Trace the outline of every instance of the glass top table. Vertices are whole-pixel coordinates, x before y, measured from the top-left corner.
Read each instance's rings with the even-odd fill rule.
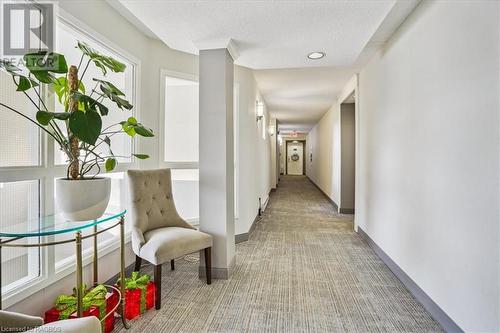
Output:
[[[55,246],[71,242],[75,243],[76,261],[76,286],[75,290],[77,302],[77,317],[83,317],[83,298],[86,291],[83,281],[83,276],[82,243],[84,239],[93,238],[93,284],[98,285],[98,247],[97,236],[102,233],[119,226],[120,234],[120,277],[121,281],[125,281],[125,218],[126,210],[115,211],[116,210],[106,212],[103,216],[95,220],[83,221],[76,222],[67,220],[60,214],[51,215],[37,218],[13,225],[4,226],[0,225],[0,309],[2,309],[2,247],[39,247]],[[125,329],[131,327],[124,317],[125,301],[125,284],[119,286],[105,286],[118,291],[120,300],[119,305],[103,318],[100,317],[102,324],[108,315],[114,315],[114,311],[118,309]],[[58,240],[54,237],[43,237],[46,236],[59,235],[62,234],[68,234],[67,239],[63,240]],[[32,236],[37,242],[24,243],[19,241]],[[82,231],[91,228],[91,232],[87,235],[83,235]]]
[[[13,238],[36,237],[47,236],[79,231],[107,222],[118,219],[126,214],[127,210],[123,210],[116,212],[107,212],[102,216],[95,220],[73,222],[75,221],[69,221],[62,216],[62,214],[51,215],[38,218],[24,223],[7,226],[0,226],[0,238]]]

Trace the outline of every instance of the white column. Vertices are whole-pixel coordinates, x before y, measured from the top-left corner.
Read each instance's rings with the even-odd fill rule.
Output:
[[[226,48],[209,50],[201,50],[199,57],[199,140],[199,169],[200,173],[199,186],[200,214],[200,230],[213,236],[214,242],[212,250],[212,274],[213,278],[227,279],[231,274],[235,261],[234,214],[234,168],[233,131],[233,95],[234,61]],[[204,260],[200,260],[200,276],[204,275]]]

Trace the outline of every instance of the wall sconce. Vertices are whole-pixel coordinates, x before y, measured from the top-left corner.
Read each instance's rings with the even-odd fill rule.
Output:
[[[263,118],[264,112],[264,104],[262,102],[256,101],[256,118],[257,122]]]
[[[281,136],[282,135],[278,135],[278,142],[280,146],[283,144],[283,140]]]

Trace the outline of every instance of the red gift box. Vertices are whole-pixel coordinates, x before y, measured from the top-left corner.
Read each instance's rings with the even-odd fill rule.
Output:
[[[53,307],[45,312],[44,320],[44,324],[53,322],[61,320],[60,319],[60,311]],[[99,308],[94,306],[93,306],[88,309],[84,311],[83,312],[83,317],[94,316],[98,318],[99,318]],[[78,318],[77,317],[76,313],[73,313],[69,318],[70,319]]]
[[[131,320],[139,316],[139,315],[145,311],[141,311],[141,305],[142,289],[138,288],[133,289],[127,289],[125,292],[125,317],[127,320]],[[146,285],[145,300],[145,310],[151,309],[154,306],[155,302],[156,285],[152,282],[150,282]]]
[[[115,321],[114,311],[112,314],[109,314],[115,308],[118,303],[119,299],[117,294],[108,292],[106,295],[106,314],[110,315],[105,319],[104,326],[104,332],[107,333],[113,332]],[[48,323],[60,320],[60,311],[54,307],[45,312],[44,322]],[[83,312],[83,317],[94,316],[100,318],[100,308],[96,306],[92,306]],[[70,315],[69,319],[77,318],[76,312]]]
[[[146,310],[147,310],[151,309],[154,305],[155,304],[156,286],[154,282],[149,282],[147,286],[146,293]]]
[[[105,333],[108,333],[114,330],[115,320],[115,313],[116,312],[112,311],[118,304],[119,300],[119,298],[117,294],[113,292],[114,293],[107,293],[106,298],[106,314],[109,315],[105,320]]]

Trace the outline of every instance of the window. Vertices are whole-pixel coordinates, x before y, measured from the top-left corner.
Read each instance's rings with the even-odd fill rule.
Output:
[[[0,167],[11,167],[36,166],[40,164],[40,132],[37,127],[27,121],[24,118],[5,108],[0,105],[0,129],[2,133],[0,137]],[[0,102],[5,104],[17,110],[23,110],[27,115],[34,116],[36,112],[35,108],[25,96],[21,93],[16,93],[16,87],[10,75],[0,70]]]
[[[198,167],[199,155],[199,89],[197,77],[184,74],[163,72],[162,77],[164,88],[164,104],[162,142],[162,164],[172,169],[172,189],[175,202],[179,214],[189,222],[196,224],[199,217],[199,171]]]
[[[40,216],[53,214],[58,212],[54,188],[55,179],[66,175],[65,159],[52,140],[23,118],[0,106],[0,130],[5,134],[0,139],[0,225],[4,228],[15,229],[18,225],[35,224],[40,223]],[[74,243],[41,248],[2,248],[2,282],[3,306],[7,307],[17,300],[32,293],[74,271],[75,258]],[[135,106],[135,83],[137,75],[138,62],[123,52],[112,50],[110,42],[97,39],[94,35],[75,27],[70,23],[73,19],[58,18],[57,27],[57,52],[65,54],[68,64],[79,64],[80,52],[74,48],[78,39],[103,53],[111,55],[128,66],[123,76],[108,72],[106,79],[126,93],[128,100]],[[133,164],[129,158],[120,158],[120,163],[112,174],[105,174],[113,180],[110,204],[107,209],[117,211],[126,207],[127,196],[125,171]],[[35,109],[21,92],[17,92],[10,76],[0,70],[0,102],[21,110],[26,114],[34,115]],[[129,156],[133,151],[132,140],[127,136],[120,137],[113,136],[113,150],[115,154]],[[119,228],[114,228],[98,236],[99,248],[115,248],[119,243]],[[104,126],[118,122],[135,113],[135,107],[132,112],[117,110],[113,103],[105,103],[110,109],[109,116],[103,118]],[[94,88],[91,78],[102,76],[101,72],[89,66],[84,83],[88,91]],[[60,107],[55,98],[49,95],[45,102],[49,109],[60,111]],[[84,240],[84,260],[91,256],[92,239]],[[70,234],[47,237],[41,241],[54,241],[68,238]],[[25,239],[21,242],[31,242],[38,243],[39,239]]]
[[[199,169],[172,169],[172,185],[173,195],[178,212],[185,220],[193,222],[199,218]]]
[[[165,79],[165,103],[164,162],[198,162],[199,154],[199,111],[198,82],[195,80],[191,80],[168,76]]]
[[[38,223],[40,207],[40,184],[38,180],[28,180],[30,181],[7,182],[0,183],[0,225],[3,230],[8,230],[13,232],[25,230],[27,224],[34,224]],[[40,253],[38,248],[19,248],[7,247],[2,249],[2,291],[12,291],[17,287],[32,280],[40,275]],[[25,239],[19,243],[26,244],[29,242],[37,242],[37,239]]]
[[[96,83],[92,79],[94,78],[103,79],[112,83],[119,89],[124,92],[131,104],[135,105],[133,84],[134,80],[134,65],[129,61],[111,50],[104,47],[100,43],[71,27],[63,22],[59,22],[57,33],[57,46],[58,52],[65,55],[68,65],[73,64],[78,64],[80,60],[81,54],[80,50],[75,47],[78,41],[82,41],[86,43],[91,47],[101,53],[113,56],[117,60],[127,65],[124,73],[114,73],[109,70],[105,78],[100,69],[91,64],[86,70],[83,82],[87,92],[89,92],[95,87]],[[113,151],[119,162],[131,162],[129,157],[120,157],[123,156],[130,156],[132,149],[132,140],[127,134],[119,134],[112,137],[112,143]],[[113,103],[107,103],[109,110],[109,114],[102,118],[103,122],[103,128],[119,122],[127,118],[126,111],[121,110]],[[65,164],[65,156],[60,150],[55,155],[55,164]],[[109,148],[103,145],[97,149],[100,153]],[[56,110],[62,111],[62,105],[56,102]]]

